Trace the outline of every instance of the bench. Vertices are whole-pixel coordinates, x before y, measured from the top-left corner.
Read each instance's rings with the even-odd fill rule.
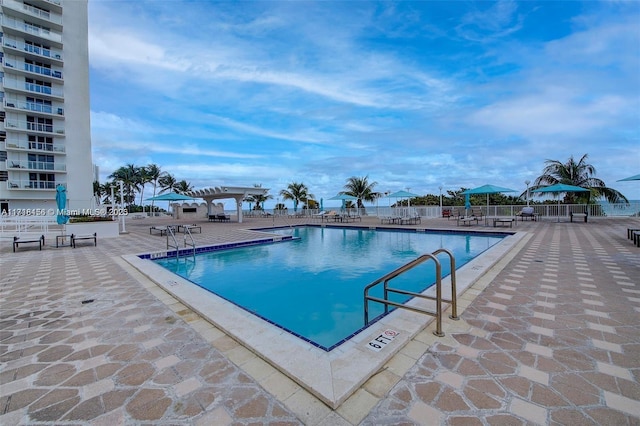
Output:
[[[93,240],[94,244],[94,246],[97,246],[97,233],[95,233],[91,235],[79,235],[71,234],[71,246],[76,249],[76,244],[77,240]]]
[[[574,215],[576,217],[582,217],[584,218],[584,222],[587,223],[587,218],[588,214],[586,213],[578,213],[570,212],[570,222],[573,222]]]
[[[16,250],[19,246],[19,244],[39,243],[39,250],[42,250],[42,246],[43,246],[45,242],[45,238],[43,234],[42,236],[37,239],[23,240],[20,239],[20,237],[15,237],[14,235],[13,242],[13,252],[16,252]]]
[[[628,228],[627,231],[628,238],[632,241],[635,246],[640,247],[640,229],[632,228]]]
[[[497,227],[498,223],[499,224],[502,226],[504,224],[508,224],[510,228],[512,227],[515,220],[514,218],[494,218],[493,221],[493,227]]]

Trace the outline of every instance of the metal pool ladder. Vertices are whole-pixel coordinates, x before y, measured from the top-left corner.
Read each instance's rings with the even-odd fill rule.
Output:
[[[193,259],[195,262],[196,248],[196,247],[192,234],[191,234],[189,226],[184,226],[184,246],[186,249],[187,245],[191,246]],[[187,243],[187,235],[189,238],[191,243]]]
[[[166,231],[167,241],[167,250],[170,248],[174,248],[176,252],[176,259],[179,259],[179,250],[180,248],[175,236],[174,227],[172,226],[168,226],[166,227],[167,233]],[[173,245],[170,244],[169,236],[173,241]]]
[[[449,250],[441,248],[429,254],[424,254],[391,272],[376,280],[364,288],[364,318],[365,326],[369,325],[369,309],[368,305],[369,301],[378,302],[384,304],[384,312],[386,315],[389,311],[389,305],[436,317],[436,329],[433,333],[439,337],[445,336],[442,330],[442,301],[451,303],[452,314],[448,317],[458,321],[457,311],[457,307],[455,259],[453,254]],[[389,287],[389,283],[392,279],[417,266],[428,260],[433,260],[436,266],[436,297],[429,296],[414,292]],[[389,300],[389,293],[397,293],[436,301],[436,311],[434,312],[418,307],[410,306]],[[442,299],[442,282],[441,265],[436,256],[441,253],[445,253],[450,257],[451,281],[452,293],[451,300]],[[384,283],[384,297],[380,298],[368,295],[369,290],[380,283]]]
[[[174,230],[174,226],[167,226],[167,250],[171,248],[175,249],[176,253],[176,259],[179,259],[180,255],[180,247],[177,241]],[[184,245],[185,249],[188,245],[192,247],[192,254],[195,261],[196,249],[195,242],[188,226],[184,226]],[[190,241],[191,242],[187,243],[187,236],[189,236]],[[168,238],[171,237],[173,244],[173,246]]]

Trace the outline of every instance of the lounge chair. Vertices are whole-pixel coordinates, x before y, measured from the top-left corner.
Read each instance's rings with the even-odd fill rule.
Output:
[[[465,216],[457,218],[457,224],[460,225],[460,224],[470,226],[472,221],[476,223],[476,226],[479,222],[479,217],[473,216]]]
[[[329,211],[329,212],[321,216],[322,220],[324,221],[326,220],[327,222],[332,221],[338,221],[341,219],[341,215],[340,215],[335,211]]]
[[[400,223],[400,222],[402,219],[402,217],[398,216],[389,216],[387,217],[381,217],[381,224],[395,224]]]
[[[588,213],[586,212],[570,212],[570,222],[573,222],[573,219],[574,217],[579,218],[577,217],[583,218],[584,222],[587,223]]]
[[[516,214],[516,216],[521,218],[521,221],[524,221],[526,217],[532,220],[535,221],[537,220],[537,215],[538,214],[534,213],[534,208],[532,207],[523,207],[521,211],[520,212]]]
[[[39,250],[42,250],[42,247],[45,243],[45,238],[43,234],[41,237],[37,238],[33,237],[30,239],[21,239],[21,237],[14,236],[13,239],[13,252],[17,252],[16,251],[20,244],[37,243],[39,244]]]
[[[94,244],[94,246],[97,246],[97,233],[93,233],[91,236],[91,234],[85,235],[79,235],[71,234],[71,247],[76,248],[76,242],[79,240],[93,240]]]
[[[470,216],[473,217],[477,218],[481,221],[484,217],[484,215],[481,208],[477,207],[473,207],[471,210],[471,212]]]
[[[171,230],[175,232],[175,228],[171,225],[167,226],[151,226],[149,229],[151,234],[155,233],[153,232],[158,232],[161,236],[165,236],[167,233],[169,228],[171,228]]]
[[[450,215],[446,216],[448,220],[452,218],[456,219],[456,220],[462,217],[464,217],[464,211],[463,209],[455,208],[453,209],[451,209],[449,214]]]
[[[219,213],[217,214],[209,215],[207,219],[211,222],[229,222],[230,220],[230,216],[223,213]]]

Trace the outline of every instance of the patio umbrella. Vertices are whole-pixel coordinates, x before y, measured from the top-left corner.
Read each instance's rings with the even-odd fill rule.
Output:
[[[629,181],[640,180],[640,174],[639,174],[632,176],[618,180],[618,182],[623,181]]]
[[[57,223],[61,225],[66,224],[69,219],[68,215],[63,214],[66,206],[66,188],[62,185],[58,185],[56,188],[56,201],[58,213],[56,219]]]
[[[344,209],[345,205],[345,201],[356,201],[358,198],[347,194],[341,193],[329,199],[332,200],[341,200],[342,202],[342,207],[340,208]]]
[[[570,185],[558,183],[553,185],[543,187],[532,190],[531,192],[540,193],[553,193],[555,194],[573,192],[588,192],[589,190],[581,187]],[[559,210],[560,202],[560,198],[558,195],[558,223],[560,220],[560,215]]]
[[[407,191],[402,190],[396,192],[389,195],[388,194],[388,198],[408,198],[408,207],[410,207],[410,198],[419,197],[419,194],[415,194]]]
[[[488,184],[482,186],[464,191],[463,193],[467,198],[471,195],[478,194],[486,194],[487,206],[487,217],[489,212],[489,194],[501,193],[508,192],[518,192],[515,190],[511,189],[497,186]],[[465,205],[466,208],[466,202]]]
[[[159,195],[154,197],[149,198],[145,199],[148,201],[152,200],[157,201],[168,201],[170,206],[171,201],[178,201],[193,200],[194,198],[195,197],[188,196],[181,194],[173,192],[169,192],[169,193]]]

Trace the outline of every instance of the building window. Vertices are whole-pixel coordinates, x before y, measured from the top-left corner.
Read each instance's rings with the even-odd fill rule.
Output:
[[[7,181],[8,179],[8,172],[6,171],[0,171],[0,181]]]
[[[5,151],[0,151],[0,161],[6,161],[7,159],[7,152]]]

